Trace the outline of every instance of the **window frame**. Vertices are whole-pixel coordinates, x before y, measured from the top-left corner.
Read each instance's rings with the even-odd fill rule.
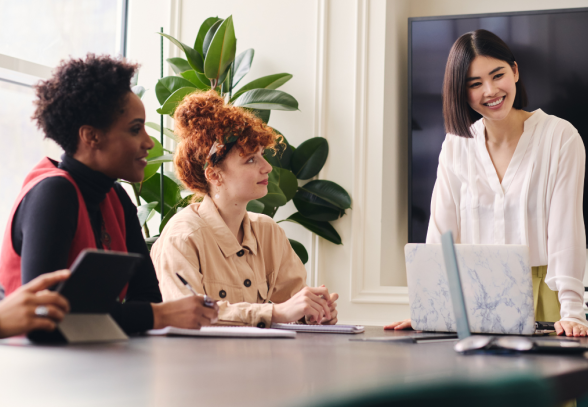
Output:
[[[43,79],[48,79],[51,75],[51,70],[55,67],[41,64],[0,53],[0,81],[27,87],[33,87],[36,82]],[[127,41],[129,0],[121,0],[121,6],[122,10],[119,10],[120,16],[121,41],[118,47],[117,53],[126,58],[127,50]]]

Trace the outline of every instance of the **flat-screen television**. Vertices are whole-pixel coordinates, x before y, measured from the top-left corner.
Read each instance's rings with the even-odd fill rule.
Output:
[[[567,120],[578,130],[584,141],[584,146],[588,145],[588,8],[491,14],[413,18],[409,19],[409,238],[410,243],[425,243],[429,220],[431,197],[435,182],[439,156],[445,136],[444,123],[442,112],[442,87],[446,62],[451,46],[462,34],[479,29],[486,29],[496,34],[511,48],[519,66],[522,79],[527,91],[529,102],[526,110],[531,111],[541,108],[545,112]],[[588,218],[588,198],[584,187],[584,223]]]

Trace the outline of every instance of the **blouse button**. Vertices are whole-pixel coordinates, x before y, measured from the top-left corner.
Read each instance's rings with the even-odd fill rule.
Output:
[[[257,327],[260,328],[265,328],[265,326],[266,326],[264,322],[261,322],[257,324]]]
[[[225,298],[226,296],[227,295],[225,290],[221,290],[219,293],[220,298]]]
[[[238,257],[242,257],[244,255],[244,251],[243,249],[239,251],[238,250],[237,255]]]
[[[247,278],[244,282],[245,287],[250,287],[251,285],[251,281],[248,279]]]

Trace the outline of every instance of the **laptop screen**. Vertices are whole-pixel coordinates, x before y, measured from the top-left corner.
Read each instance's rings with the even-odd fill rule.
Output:
[[[442,235],[441,239],[443,255],[445,265],[448,279],[448,283],[456,321],[456,325],[458,337],[461,340],[471,336],[465,304],[457,262],[453,240],[452,232],[448,231]]]

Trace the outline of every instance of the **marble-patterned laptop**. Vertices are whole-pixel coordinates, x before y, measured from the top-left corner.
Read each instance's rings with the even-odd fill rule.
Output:
[[[471,332],[482,333],[532,335],[535,331],[533,291],[528,246],[519,245],[459,245],[455,246],[459,270]],[[405,255],[412,325],[415,330],[445,332],[456,332],[456,326],[441,244],[406,244]]]

